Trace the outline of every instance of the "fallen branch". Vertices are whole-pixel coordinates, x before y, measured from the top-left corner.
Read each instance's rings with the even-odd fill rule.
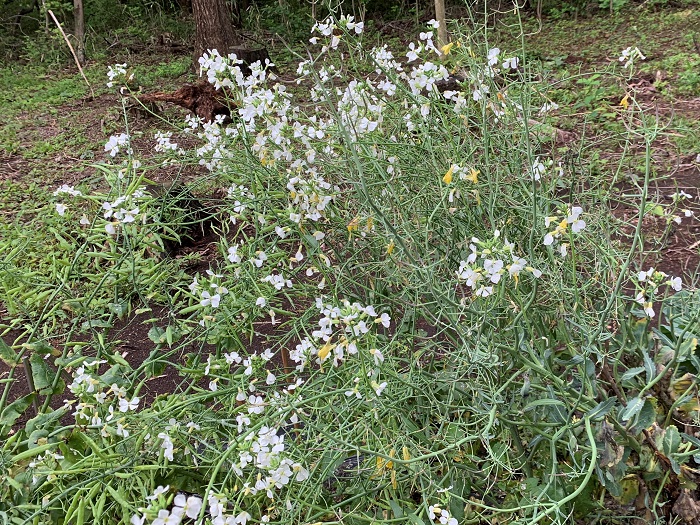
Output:
[[[48,10],[49,14],[57,26],[69,48],[71,52],[80,73],[90,90],[92,98],[95,98],[94,92],[90,84],[83,71],[73,47],[70,42],[67,36],[63,30],[59,22],[52,11]]]

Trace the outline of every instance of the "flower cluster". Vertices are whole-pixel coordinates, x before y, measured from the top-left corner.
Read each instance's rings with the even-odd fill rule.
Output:
[[[102,205],[104,219],[106,219],[105,230],[109,235],[116,235],[121,226],[127,224],[134,223],[139,214],[144,222],[146,217],[145,212],[141,212],[139,203],[149,196],[144,187],[135,190],[130,194],[120,196],[113,201],[104,201]]]
[[[226,198],[233,201],[232,208],[233,214],[230,215],[230,219],[233,224],[236,224],[239,219],[243,218],[246,210],[255,200],[255,194],[250,191],[249,188],[243,185],[232,184],[227,190]]]
[[[677,292],[682,290],[682,281],[680,277],[674,277],[670,276],[664,272],[656,270],[652,267],[645,271],[640,271],[637,275],[637,286],[639,290],[634,301],[641,305],[647,317],[652,318],[656,315],[653,307],[655,297],[660,286],[663,285]]]
[[[108,67],[107,77],[108,77],[107,87],[112,88],[117,81],[124,85],[120,89],[120,93],[124,93],[126,89],[126,85],[134,79],[134,75],[133,72],[128,74],[127,69],[127,63],[122,64],[117,64]]]
[[[349,355],[357,354],[359,350],[358,344],[365,335],[369,333],[373,324],[381,324],[388,329],[391,319],[387,313],[378,314],[372,305],[366,306],[344,300],[341,307],[323,303],[323,298],[316,298],[316,306],[322,315],[318,323],[318,329],[313,331],[310,338],[306,337],[290,353],[291,359],[298,364],[296,368],[300,371],[314,358],[316,363],[323,364],[327,359],[332,359],[333,366],[337,366]]]
[[[459,280],[464,281],[467,286],[472,289],[477,297],[488,297],[494,293],[494,286],[500,282],[503,276],[511,277],[517,286],[520,275],[523,270],[527,271],[537,278],[541,276],[540,271],[528,265],[527,261],[514,253],[515,245],[507,240],[500,242],[500,232],[496,231],[493,240],[489,242],[483,242],[474,236],[469,245],[470,253],[466,261],[461,261],[460,266],[456,273]]]
[[[53,196],[57,196],[65,194],[74,197],[78,197],[83,195],[79,190],[76,190],[71,186],[64,184],[53,192]],[[60,216],[64,216],[65,212],[68,210],[68,206],[61,202],[55,203],[55,210]]]
[[[115,383],[107,386],[100,380],[97,371],[100,365],[107,362],[103,360],[84,361],[73,373],[73,381],[67,388],[76,396],[77,400],[69,401],[67,405],[71,405],[77,401],[73,415],[77,424],[88,424],[101,428],[101,434],[106,437],[110,435],[114,435],[125,438],[129,436],[128,426],[125,419],[118,415],[137,410],[140,402],[140,397],[128,397],[126,389]]]
[[[694,196],[682,190],[680,190],[668,196],[671,198],[674,206],[674,211],[680,212],[680,215],[673,213],[670,214],[670,220],[677,224],[681,224],[683,218],[691,218],[695,215],[693,211],[686,208],[678,209],[680,203],[684,203],[685,201],[693,198]]]
[[[534,161],[530,171],[530,175],[534,181],[538,182],[547,174],[548,170],[553,169],[554,173],[559,177],[563,177],[563,167],[561,162],[553,168],[555,162],[551,159],[547,159],[543,160],[537,157]]]
[[[480,171],[473,167],[468,169],[457,164],[452,164],[441,180],[447,185],[451,186],[456,176],[458,182],[468,181],[472,184],[477,184]],[[461,197],[460,185],[455,183],[455,186],[451,188],[448,196],[448,200],[451,204],[456,199]]]
[[[339,190],[326,181],[316,168],[310,168],[302,175],[291,176],[287,184],[287,190],[289,191],[290,207],[289,217],[291,222],[301,224],[307,220],[317,221],[325,216],[326,210]]]
[[[133,152],[130,146],[130,137],[126,134],[123,133],[118,135],[112,135],[107,142],[104,147],[104,151],[109,153],[111,157],[115,157],[119,152],[121,147],[126,146],[128,155],[129,154],[130,156]]]
[[[194,295],[199,295],[199,300],[200,306],[215,309],[219,307],[223,296],[229,293],[228,289],[220,283],[220,279],[222,279],[224,275],[217,274],[210,270],[206,270],[209,277],[208,282],[200,283],[196,276],[189,285],[190,292]]]
[[[157,516],[151,521],[151,525],[179,525],[183,519],[188,518],[194,520],[199,516],[203,503],[202,497],[194,495],[187,496],[184,494],[180,493],[175,496],[172,502],[172,508],[168,510],[164,508],[157,509],[165,504],[164,500],[170,489],[170,485],[164,486],[158,486],[152,495],[146,497],[150,503],[146,509],[138,509],[143,513],[140,515],[136,514],[131,517],[130,523],[133,525],[145,525],[147,517],[154,515]]]
[[[645,60],[646,58],[639,49],[638,47],[628,47],[622,51],[620,56],[618,59],[620,63],[624,62],[623,68],[626,69],[632,65],[636,59]]]
[[[170,152],[168,151],[176,152],[180,155],[184,155],[185,151],[178,147],[178,144],[171,142],[172,134],[171,132],[156,132],[154,136],[156,143],[155,148],[154,148],[156,152]]]
[[[575,206],[568,209],[564,217],[556,216],[549,216],[545,217],[544,222],[546,228],[550,228],[551,225],[556,224],[555,229],[548,232],[545,236],[543,242],[544,246],[559,246],[559,250],[562,257],[566,256],[568,252],[568,243],[560,241],[564,238],[569,236],[569,226],[572,233],[577,234],[581,232],[586,226],[585,220],[579,218],[583,212],[581,207]]]
[[[353,16],[342,15],[337,21],[330,17],[323,22],[319,22],[315,23],[311,30],[312,34],[316,32],[320,33],[322,36],[331,38],[329,45],[331,49],[336,49],[341,41],[341,37],[344,32],[353,32],[358,35],[362,33],[364,29],[364,22],[356,22]],[[319,43],[319,37],[314,36],[309,40],[311,44],[316,45]],[[324,46],[322,53],[326,51],[328,47]]]
[[[444,509],[437,505],[431,505],[428,509],[428,515],[430,519],[433,523],[438,523],[442,525],[458,525],[458,520],[452,516],[448,510]]]

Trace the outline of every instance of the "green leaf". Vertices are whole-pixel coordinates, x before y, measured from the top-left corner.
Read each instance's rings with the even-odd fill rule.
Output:
[[[19,358],[16,352],[0,338],[0,359],[7,365],[12,368],[13,368],[19,364]]]
[[[622,382],[626,382],[640,374],[640,373],[645,371],[645,367],[637,367],[629,369],[621,376],[620,381]]]
[[[425,525],[425,522],[414,513],[411,513],[407,515],[410,522],[416,525]]]
[[[620,417],[622,421],[628,421],[640,412],[644,405],[644,400],[638,397],[629,400],[627,405],[623,411]]]
[[[40,414],[29,420],[26,425],[26,431],[29,435],[36,430],[50,429],[53,423],[61,418],[69,410],[65,407],[58,408],[59,409]]]
[[[111,322],[95,319],[86,321],[81,324],[82,329],[85,330],[92,328],[109,328],[113,327]]]
[[[148,332],[148,336],[151,341],[157,344],[162,344],[166,342],[166,331],[162,328],[157,326],[153,326]]]
[[[555,406],[566,407],[566,405],[561,401],[557,399],[543,398],[545,399],[541,399],[535,400],[529,403],[524,407],[523,411],[528,411],[541,406]]]
[[[5,408],[0,415],[0,425],[5,427],[14,425],[17,419],[24,413],[34,400],[37,393],[33,392],[31,393],[19,398]]]
[[[688,441],[694,445],[699,449],[700,449],[700,439],[697,438],[693,436],[689,435],[685,433],[681,433],[682,438]]]
[[[125,379],[125,375],[128,370],[124,370],[123,367],[117,364],[109,368],[105,373],[100,376],[100,379],[104,384],[109,385],[115,383],[119,386],[123,386]]]
[[[402,508],[400,504],[395,500],[390,500],[389,503],[395,518],[398,519],[402,518],[404,513]]]
[[[669,425],[665,430],[662,437],[661,442],[661,449],[665,456],[669,457],[672,454],[677,452],[679,447],[681,443],[681,438],[680,434],[677,429],[674,425]]]
[[[650,399],[646,399],[642,408],[637,415],[635,423],[632,432],[637,434],[650,427],[656,419],[656,412],[653,404]]]
[[[36,391],[43,395],[50,393],[52,389],[53,381],[55,377],[55,371],[53,371],[42,357],[38,354],[32,354],[29,360],[31,367],[31,372],[34,385]]]
[[[56,357],[61,355],[61,352],[43,341],[37,341],[32,343],[27,344],[23,345],[34,354],[51,355]]]
[[[606,400],[601,402],[592,409],[586,414],[591,420],[595,422],[600,421],[605,417],[616,403],[618,398],[614,396]]]

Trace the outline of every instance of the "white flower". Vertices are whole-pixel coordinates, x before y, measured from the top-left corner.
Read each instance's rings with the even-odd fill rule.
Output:
[[[203,503],[202,499],[196,496],[190,496],[186,498],[183,494],[179,494],[174,498],[174,503],[175,507],[182,508],[186,516],[192,519],[197,518],[200,512]]]
[[[370,349],[370,354],[374,357],[375,365],[379,365],[380,363],[384,362],[384,357],[382,353],[379,349],[373,348],[374,349]]]
[[[638,274],[638,279],[641,283],[645,281],[652,276],[654,272],[654,268],[652,266],[649,270],[645,271],[640,271]]]
[[[498,48],[493,48],[489,50],[487,55],[488,65],[492,66],[498,63],[498,57],[500,53],[500,49]]]
[[[570,214],[567,218],[567,222],[571,225],[571,228],[574,233],[578,233],[584,229],[586,225],[585,221],[579,219],[579,217],[583,211],[581,207],[576,206],[571,208]]]
[[[383,328],[389,328],[389,324],[391,323],[391,317],[389,317],[389,314],[385,312],[376,319],[373,321],[376,323],[382,323]]]
[[[264,251],[260,251],[256,252],[256,258],[252,259],[251,258],[251,263],[255,266],[259,268],[262,267],[263,263],[267,260],[267,256],[265,252]]]
[[[266,306],[267,302],[265,297],[258,297],[255,304],[257,306],[262,308]]]
[[[502,66],[503,69],[517,69],[518,67],[519,62],[519,58],[517,57],[507,58],[503,63]]]
[[[249,408],[248,406],[248,412],[252,414],[262,414],[265,408],[263,400],[261,396],[257,396],[251,395],[248,399]]]
[[[130,410],[135,411],[138,407],[140,399],[139,397],[135,397],[130,401],[123,397],[119,399],[119,412],[127,412]]]
[[[622,51],[621,56],[617,59],[621,62],[625,62],[623,68],[627,68],[634,63],[634,59],[638,58],[641,60],[645,60],[646,58],[639,49],[638,47],[628,47]]]
[[[539,181],[546,172],[546,166],[537,158],[533,164],[532,169],[532,175],[535,181]]]
[[[158,438],[163,440],[161,446],[164,450],[164,455],[169,461],[173,461],[173,456],[174,446],[172,442],[170,437],[165,433],[159,433]]]
[[[67,206],[61,203],[56,203],[55,208],[57,213],[61,216],[63,216],[65,213],[67,209]]]
[[[668,283],[675,291],[681,291],[682,289],[682,281],[680,277],[676,277],[669,280]]]
[[[58,196],[60,194],[64,193],[68,194],[72,196],[79,196],[83,194],[78,190],[75,190],[74,187],[64,184],[52,193],[54,196]]]
[[[169,485],[164,486],[160,485],[154,490],[154,491],[152,495],[146,497],[147,500],[152,501],[157,499],[160,495],[167,494],[170,488]]]
[[[381,395],[387,386],[387,382],[382,382],[381,384],[377,384],[374,380],[371,383],[372,388],[374,389],[377,396],[381,396]]]
[[[408,47],[409,47],[409,51],[406,54],[409,63],[418,59],[418,55],[422,50],[422,46],[419,45],[417,48],[413,42],[411,42]]]
[[[484,297],[484,298],[489,296],[493,294],[493,287],[491,286],[483,286],[483,285],[475,292],[477,296]]]
[[[151,525],[179,525],[181,521],[182,515],[178,513],[174,512],[172,514],[166,509],[159,510],[157,518],[153,521]]]
[[[112,135],[109,139],[104,148],[104,152],[109,152],[110,156],[115,157],[119,151],[120,146],[127,144],[129,140],[129,136],[125,134],[118,135]]]
[[[554,241],[554,238],[551,233],[547,233],[544,238],[543,244],[546,246],[552,245]]]
[[[643,306],[644,311],[648,318],[652,318],[656,315],[653,309],[653,304],[651,301],[647,301],[646,298],[642,292],[639,292],[635,299],[636,302]]]
[[[235,245],[228,248],[228,260],[232,263],[239,263],[241,262],[241,258],[239,254],[238,255],[238,251],[239,245]]]
[[[209,306],[209,305],[213,308],[217,308],[220,303],[221,297],[218,293],[212,296],[208,291],[202,291],[202,299],[200,302],[201,306]]]

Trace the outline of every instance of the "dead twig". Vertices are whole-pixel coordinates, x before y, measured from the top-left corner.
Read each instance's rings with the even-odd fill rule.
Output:
[[[48,13],[51,17],[57,26],[69,48],[71,52],[80,73],[90,90],[92,98],[95,98],[94,92],[91,85],[85,75],[72,45],[71,44],[67,36],[63,30],[59,22],[52,11],[48,9]]]

